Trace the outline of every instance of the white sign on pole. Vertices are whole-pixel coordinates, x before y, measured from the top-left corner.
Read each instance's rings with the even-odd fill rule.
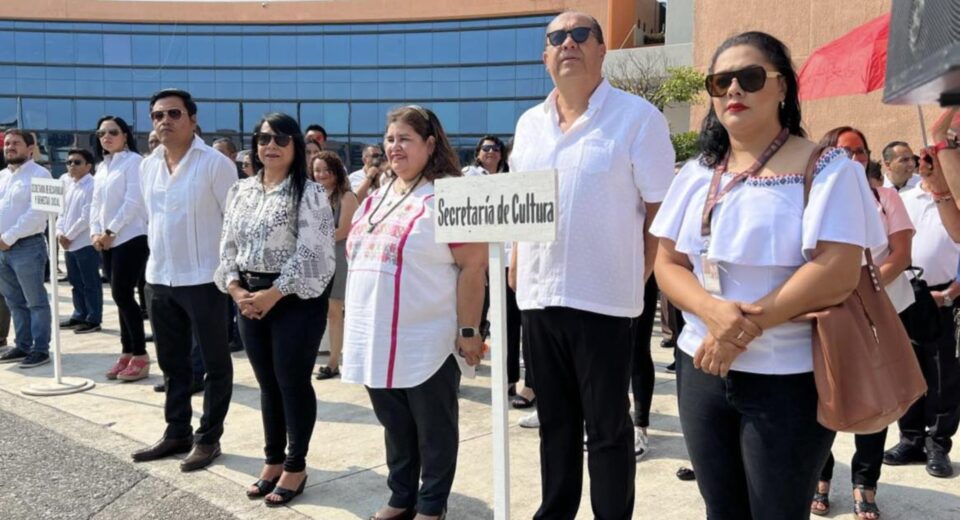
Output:
[[[32,178],[31,183],[32,209],[48,213],[48,255],[50,264],[51,282],[52,331],[54,378],[53,383],[38,383],[29,385],[20,391],[27,395],[39,396],[62,395],[85,391],[94,387],[96,383],[86,378],[62,377],[61,347],[59,321],[59,303],[58,284],[56,280],[57,264],[56,218],[62,211],[64,200],[64,193],[62,181],[58,179],[50,179]]]
[[[489,274],[490,306],[488,317],[491,323],[491,381],[493,441],[494,519],[509,520],[509,459],[506,358],[506,301],[504,243],[517,241],[548,242],[556,240],[557,214],[557,170],[543,171],[441,179],[435,182],[436,237],[438,242],[489,242],[488,270]]]
[[[440,179],[435,184],[436,233],[438,242],[498,242],[521,241],[545,242],[555,240],[557,221],[557,172],[553,170],[542,171]]]
[[[33,178],[31,182],[32,209],[38,210],[58,215],[62,211],[64,191],[62,182],[58,179],[47,179]]]

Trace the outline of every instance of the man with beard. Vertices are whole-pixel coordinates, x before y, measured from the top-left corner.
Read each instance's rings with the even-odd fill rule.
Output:
[[[51,172],[32,161],[36,141],[32,134],[18,129],[7,130],[4,136],[4,157],[8,166],[0,172],[0,291],[12,314],[16,336],[16,346],[0,356],[0,363],[20,363],[20,368],[31,368],[49,363],[49,345],[51,337],[51,312],[44,284],[44,271],[48,257],[44,234],[46,219],[43,212],[31,208],[31,179],[36,178],[51,179]]]

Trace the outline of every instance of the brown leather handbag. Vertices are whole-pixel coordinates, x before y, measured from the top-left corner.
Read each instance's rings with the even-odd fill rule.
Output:
[[[818,397],[818,422],[833,431],[863,434],[878,432],[900,418],[916,400],[926,392],[927,387],[909,339],[896,311],[880,283],[879,273],[873,261],[871,252],[868,247],[865,251],[866,265],[862,267],[858,286],[841,304],[810,313],[813,317],[813,365]],[[805,170],[804,185],[804,202],[805,208],[813,179],[814,169],[823,149],[817,148]]]

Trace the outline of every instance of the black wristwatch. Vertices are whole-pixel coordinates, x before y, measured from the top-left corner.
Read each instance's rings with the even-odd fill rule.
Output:
[[[106,230],[105,230],[104,234],[109,237],[113,237],[116,236],[116,233],[108,229]]]
[[[478,333],[478,327],[461,327],[459,330],[459,336],[465,338],[470,338],[475,337]]]

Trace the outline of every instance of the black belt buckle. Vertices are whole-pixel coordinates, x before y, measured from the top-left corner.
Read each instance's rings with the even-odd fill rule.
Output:
[[[256,292],[269,289],[273,286],[273,282],[276,278],[276,276],[266,276],[249,273],[243,273],[242,276],[249,291]]]

